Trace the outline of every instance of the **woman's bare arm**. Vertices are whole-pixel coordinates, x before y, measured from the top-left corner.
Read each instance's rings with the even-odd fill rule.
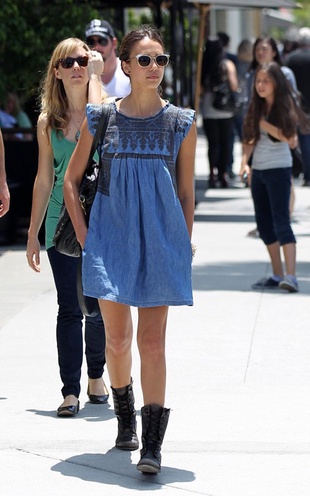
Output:
[[[0,217],[4,216],[8,212],[10,204],[10,195],[8,187],[6,178],[5,163],[5,155],[3,139],[2,134],[0,128]]]
[[[79,140],[69,162],[67,170],[64,179],[64,197],[65,203],[77,236],[78,240],[83,249],[87,232],[87,227],[84,214],[79,201],[79,189],[87,164],[92,144],[93,138],[91,134],[89,133],[87,125],[87,119],[85,119],[81,127],[81,132]]]
[[[194,184],[194,178],[195,156],[197,135],[196,124],[194,121],[188,134],[182,143],[178,154],[176,167],[177,175],[177,182],[178,196],[180,201],[190,237],[191,237],[194,218],[195,199]]]
[[[294,135],[288,138],[289,137],[284,136],[280,128],[277,127],[270,123],[264,119],[260,119],[260,128],[265,131],[272,136],[280,141],[288,143],[291,148],[295,148],[297,146],[298,140],[297,133],[294,133]]]
[[[30,224],[28,231],[27,254],[29,266],[36,272],[40,272],[40,244],[38,238],[39,231],[44,219],[45,214],[54,182],[53,153],[48,132],[46,128],[46,119],[40,116],[38,121],[37,130],[37,136],[39,152],[38,161],[38,170],[34,184],[32,200],[32,206]]]
[[[237,92],[239,87],[237,73],[235,65],[231,60],[227,60],[226,63],[227,71],[227,75],[229,82],[230,87],[232,92]]]

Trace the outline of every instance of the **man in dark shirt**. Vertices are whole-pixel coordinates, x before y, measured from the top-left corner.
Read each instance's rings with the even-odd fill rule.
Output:
[[[295,76],[298,89],[301,95],[302,107],[304,111],[310,119],[310,28],[304,27],[299,30],[298,37],[298,48],[289,54],[286,59],[286,64],[293,72]],[[302,135],[304,134],[299,133],[299,140],[303,163],[304,173],[304,186],[310,186],[310,134]]]

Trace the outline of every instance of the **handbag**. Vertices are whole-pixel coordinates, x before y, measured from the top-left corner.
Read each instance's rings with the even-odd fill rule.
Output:
[[[110,113],[110,106],[103,105],[101,114],[93,141],[87,165],[84,173],[79,192],[79,198],[85,217],[86,223],[88,224],[91,208],[96,192],[100,166],[100,156],[99,154],[99,163],[92,159],[100,141],[102,142],[107,126]],[[54,246],[60,253],[74,257],[79,257],[81,254],[81,247],[76,237],[76,234],[65,204],[63,203],[53,239]]]
[[[233,92],[230,87],[229,81],[227,75],[226,64],[222,64],[220,68],[220,72],[221,82],[217,85],[212,88],[213,94],[213,107],[219,110],[235,113],[239,111],[242,105],[241,96],[238,92]]]

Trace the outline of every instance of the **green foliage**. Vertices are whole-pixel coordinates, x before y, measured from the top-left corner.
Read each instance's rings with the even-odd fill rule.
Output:
[[[25,101],[37,96],[38,89],[52,52],[59,41],[68,37],[73,36],[84,38],[85,25],[93,18],[106,18],[116,28],[118,24],[117,19],[120,14],[119,8],[106,8],[100,13],[94,6],[99,7],[100,2],[93,0],[1,0],[0,15],[0,64],[1,68],[0,89],[0,106],[7,91],[14,91]],[[143,24],[156,24],[158,12],[149,8],[140,10],[132,9],[127,9],[127,20],[129,30]],[[161,13],[161,28],[167,52],[171,53],[177,49],[172,46],[171,33],[172,35],[171,20],[169,10],[163,9]],[[188,37],[190,21],[185,14],[185,38],[181,42],[180,46],[189,56],[182,58],[185,62],[183,66],[184,72],[189,78],[192,70],[191,66],[190,43]],[[116,34],[120,43],[123,34],[116,30]],[[192,54],[196,54],[194,46]]]
[[[300,27],[306,26],[310,26],[310,1],[308,0],[299,0],[300,5],[301,4],[302,8],[294,10],[294,16],[296,20],[296,24]]]
[[[15,91],[25,99],[38,89],[39,84],[52,52],[59,41],[68,37],[75,36],[84,39],[84,33],[85,25],[93,18],[98,17],[98,11],[91,7],[91,2],[84,0],[77,2],[73,0],[55,0],[51,1],[29,0],[1,0],[0,17],[0,64],[1,68],[0,89],[0,98],[1,102],[7,91]]]
[[[137,12],[133,9],[131,8],[127,10],[127,18],[128,26],[129,30],[135,29],[144,24],[149,25],[153,25],[154,23],[152,12],[150,9],[144,9],[140,12],[137,15]]]

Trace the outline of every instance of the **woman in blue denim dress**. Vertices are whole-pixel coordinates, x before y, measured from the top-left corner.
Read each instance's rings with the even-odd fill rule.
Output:
[[[193,110],[177,108],[161,98],[159,89],[169,57],[164,52],[163,42],[157,30],[147,25],[125,35],[119,53],[124,73],[130,78],[132,89],[130,95],[111,104],[110,117],[101,152],[102,165],[97,192],[91,213],[88,232],[78,200],[78,189],[101,110],[100,106],[89,105],[87,109],[87,122],[83,126],[80,141],[68,167],[64,188],[65,200],[80,243],[83,248],[83,283],[84,293],[98,298],[106,329],[106,356],[118,425],[116,448],[127,450],[139,449],[136,431],[136,421],[131,373],[131,350],[133,331],[130,306],[138,307],[137,341],[141,359],[141,381],[144,405],[141,410],[142,422],[142,442],[141,457],[137,467],[143,473],[158,473],[161,468],[161,446],[168,421],[170,410],[164,407],[166,382],[165,337],[169,305],[192,305],[191,263],[192,259],[191,237],[194,213],[194,191],[193,184],[196,137],[195,114]]]

